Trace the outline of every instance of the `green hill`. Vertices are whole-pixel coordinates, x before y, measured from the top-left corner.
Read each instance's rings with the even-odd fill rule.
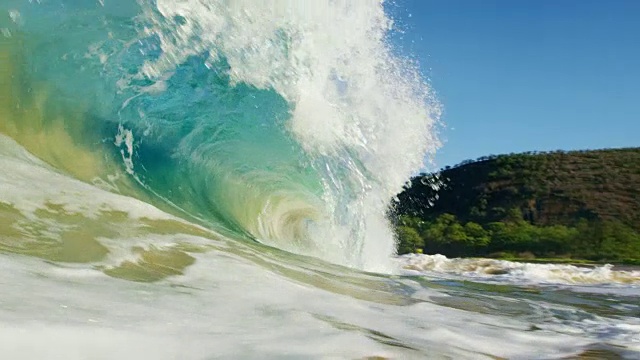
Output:
[[[449,256],[484,256],[499,252],[525,256],[563,257],[598,260],[640,259],[640,148],[606,150],[516,154],[484,157],[445,169],[436,174],[423,174],[411,180],[411,185],[398,195],[393,211],[400,239],[399,253],[416,251],[423,248],[426,253],[442,253]]]

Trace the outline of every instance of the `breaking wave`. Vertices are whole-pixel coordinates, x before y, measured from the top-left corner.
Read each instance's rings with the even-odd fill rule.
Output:
[[[9,1],[2,4],[0,55],[3,65],[0,75],[0,131],[58,170],[116,193],[138,198],[186,219],[241,240],[254,240],[293,252],[312,255],[344,265],[371,270],[386,270],[394,250],[394,237],[385,215],[389,201],[439,144],[434,127],[441,111],[413,61],[395,55],[387,39],[394,27],[381,2],[324,1],[302,2],[276,1],[271,2],[203,0],[78,1],[70,4],[62,0],[41,2]]]

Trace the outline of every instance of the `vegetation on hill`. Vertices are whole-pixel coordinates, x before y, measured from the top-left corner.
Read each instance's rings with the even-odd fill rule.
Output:
[[[485,256],[498,255],[520,257],[544,257],[618,261],[633,261],[640,258],[640,148],[606,150],[515,154],[485,157],[443,169],[437,174],[422,174],[412,179],[410,185],[400,194],[393,208],[394,219],[399,239],[398,253],[423,251],[430,254],[439,253],[449,256]]]

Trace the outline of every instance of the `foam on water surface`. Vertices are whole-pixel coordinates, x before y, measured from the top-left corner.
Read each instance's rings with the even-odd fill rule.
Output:
[[[64,212],[71,213],[80,213],[88,218],[95,217],[101,211],[121,211],[133,218],[141,218],[173,220],[177,218],[161,211],[149,204],[103,190],[61,174],[50,166],[33,156],[12,139],[0,134],[0,165],[3,170],[0,174],[0,181],[2,185],[0,189],[0,202],[13,207],[26,215],[32,214],[38,209],[42,209],[49,205],[59,205]]]
[[[411,254],[399,257],[399,264],[402,269],[409,271],[416,271],[420,273],[455,275],[474,278],[480,280],[507,282],[517,284],[560,284],[583,285],[629,285],[637,289],[640,296],[640,270],[619,270],[614,266],[609,264],[596,266],[583,266],[556,264],[541,264],[477,258],[458,258],[450,259],[442,255],[431,255]]]
[[[228,357],[270,358],[283,356],[357,358],[370,356],[414,358],[454,356],[458,358],[543,358],[567,356],[601,338],[610,340],[628,337],[633,341],[634,325],[609,324],[603,319],[594,318],[579,331],[565,323],[531,332],[532,319],[484,314],[438,304],[438,296],[446,296],[442,291],[425,289],[436,301],[411,300],[394,304],[372,298],[365,301],[343,294],[321,290],[304,282],[295,273],[286,278],[276,271],[267,271],[244,258],[217,252],[197,256],[197,263],[182,276],[154,285],[139,286],[134,283],[112,279],[98,273],[90,277],[84,270],[68,270],[63,274],[54,265],[4,258],[3,268],[16,276],[0,281],[7,294],[3,299],[1,337],[3,353],[27,359],[52,354],[57,358],[111,358],[115,355],[125,359],[149,358],[170,359],[178,356],[191,358]],[[369,278],[363,285],[372,289],[388,286],[388,280]],[[26,304],[20,291],[23,286],[35,290]],[[404,287],[416,287],[410,280],[398,280]],[[326,281],[343,281],[329,276]],[[228,270],[211,272],[214,267]],[[33,311],[40,315],[34,321]],[[69,276],[75,271],[82,275]]]

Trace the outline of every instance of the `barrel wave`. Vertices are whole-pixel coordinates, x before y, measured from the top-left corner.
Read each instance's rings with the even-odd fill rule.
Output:
[[[2,131],[49,164],[66,173],[114,192],[138,198],[180,216],[240,240],[261,242],[289,251],[317,256],[330,261],[359,268],[381,269],[394,251],[394,240],[385,217],[388,202],[410,175],[422,166],[425,154],[433,152],[438,145],[434,130],[440,109],[413,62],[395,55],[386,38],[393,27],[381,2],[319,1],[310,2],[196,1],[59,1],[33,2],[11,1],[3,6],[1,57],[4,64],[1,82],[3,96]]]

